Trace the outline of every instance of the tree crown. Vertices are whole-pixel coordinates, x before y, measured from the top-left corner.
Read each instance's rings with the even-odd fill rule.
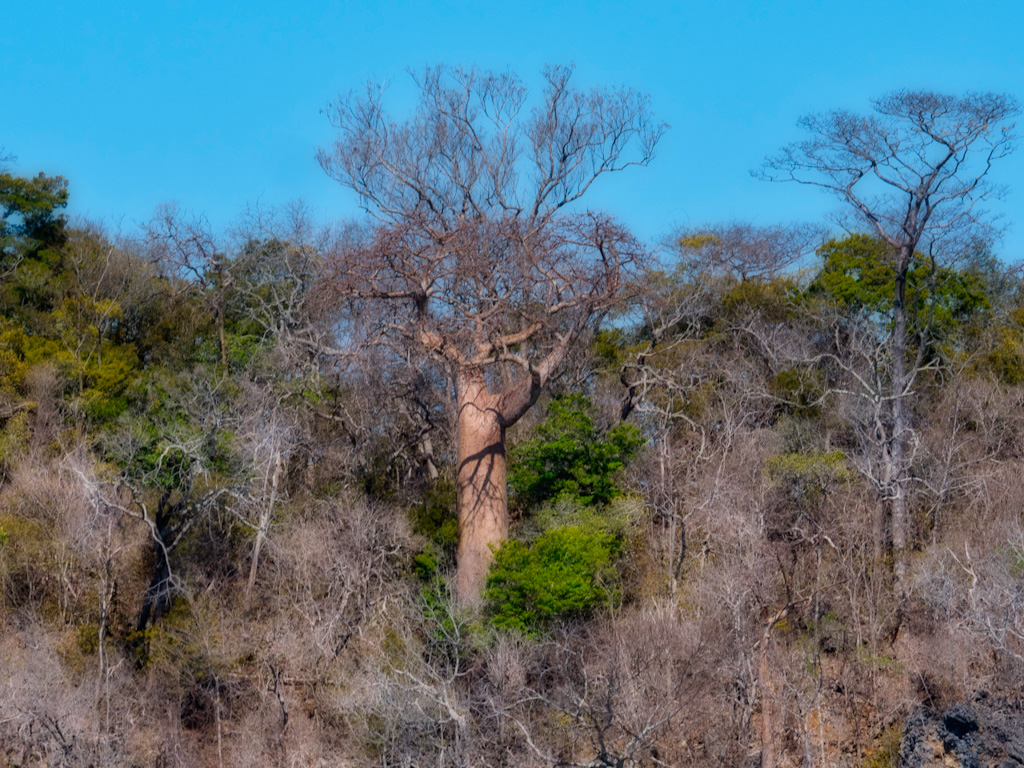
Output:
[[[909,255],[924,241],[947,240],[983,223],[978,203],[1003,191],[986,180],[993,162],[1012,152],[1015,124],[1009,121],[1020,111],[1020,104],[1010,95],[990,93],[968,93],[960,97],[925,91],[896,91],[873,101],[875,114],[865,116],[841,109],[803,117],[799,123],[811,137],[787,146],[777,155],[768,159],[759,175],[766,179],[815,185],[832,192],[851,208],[856,218],[901,254],[903,271],[909,266]]]
[[[526,87],[515,75],[440,66],[415,77],[421,99],[412,117],[396,122],[384,112],[381,89],[371,86],[364,95],[348,95],[331,108],[330,116],[340,135],[332,152],[320,151],[319,160],[329,175],[357,193],[375,224],[350,230],[332,256],[330,280],[324,283],[328,303],[341,295],[369,341],[417,347],[459,369],[480,368],[504,361],[527,371],[531,401],[571,345],[619,299],[634,267],[644,258],[644,250],[623,226],[604,214],[570,209],[601,175],[648,162],[665,127],[650,115],[647,97],[631,89],[577,89],[571,84],[572,68],[554,66],[544,71],[545,88],[540,103],[528,110]],[[383,301],[389,304],[387,312],[372,308]],[[522,409],[512,407],[509,423]]]

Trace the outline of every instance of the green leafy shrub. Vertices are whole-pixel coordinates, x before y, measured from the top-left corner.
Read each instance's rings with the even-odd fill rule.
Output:
[[[765,467],[766,472],[771,479],[784,483],[790,483],[826,485],[833,482],[847,482],[853,478],[853,473],[848,469],[845,454],[840,450],[828,452],[785,453],[772,456],[767,459]]]
[[[0,613],[6,609],[32,607],[45,617],[52,617],[58,613],[59,574],[54,564],[54,542],[50,531],[40,522],[0,510],[0,528],[4,551],[0,563]]]
[[[30,436],[30,430],[28,414],[23,410],[14,414],[4,425],[0,432],[0,478],[7,479],[17,463],[27,453]]]
[[[438,544],[445,547],[454,547],[458,540],[458,526],[456,510],[456,491],[454,483],[447,479],[441,479],[425,493],[423,503],[413,508],[411,515],[412,528],[414,533],[424,536]]]
[[[454,562],[455,551],[458,541],[458,524],[456,506],[456,490],[454,484],[448,479],[442,479],[425,493],[423,503],[412,508],[410,512],[410,521],[413,532],[426,538],[426,542],[422,550],[413,557],[413,566],[417,576],[426,581],[435,579],[441,571],[450,567]]]
[[[1024,309],[1018,308],[1009,313],[1005,323],[1000,324],[991,330],[992,340],[989,351],[986,357],[987,367],[999,381],[1014,386],[1024,383]]]
[[[616,603],[621,591],[614,564],[621,546],[619,537],[607,532],[587,530],[576,525],[549,530],[530,543],[514,540],[507,541],[496,552],[484,595],[488,603],[488,614],[494,626],[534,634],[547,628],[553,620],[585,617],[599,607]]]
[[[824,390],[820,375],[814,371],[807,371],[790,368],[778,372],[772,378],[769,385],[771,394],[784,404],[782,410],[786,412],[794,412],[798,410],[804,410],[809,415],[816,415],[820,410],[815,404],[822,397]]]
[[[899,764],[899,757],[900,747],[903,736],[903,727],[894,724],[883,731],[873,747],[862,763],[863,768],[890,768]]]
[[[573,498],[584,505],[602,506],[621,493],[615,482],[615,475],[637,452],[644,441],[637,427],[622,422],[601,435],[592,418],[589,398],[579,393],[557,398],[550,403],[546,420],[536,428],[536,437],[518,444],[510,452],[509,480],[512,502],[521,509],[531,509],[561,497]]]
[[[790,316],[793,310],[796,287],[795,283],[786,277],[772,279],[751,279],[736,281],[725,289],[721,297],[721,310],[727,321],[753,313],[757,313],[770,321],[779,322]]]

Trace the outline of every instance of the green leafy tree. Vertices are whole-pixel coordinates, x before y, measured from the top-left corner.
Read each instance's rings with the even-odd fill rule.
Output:
[[[33,178],[23,178],[3,172],[0,176],[0,252],[7,264],[27,254],[37,253],[41,248],[63,244],[65,220],[59,211],[66,207],[68,200],[67,181],[61,176],[49,177],[41,173]]]
[[[547,418],[536,430],[536,437],[516,445],[511,452],[510,485],[514,502],[523,509],[530,509],[559,498],[570,498],[583,505],[604,505],[621,493],[616,482],[616,475],[645,442],[638,428],[632,424],[620,423],[602,435],[594,423],[588,398],[580,393],[555,398],[549,406]]]
[[[833,239],[824,244],[818,251],[824,263],[808,289],[808,296],[825,297],[847,311],[859,311],[874,316],[882,326],[890,324],[895,296],[896,273],[890,246],[879,238],[864,234],[855,234],[841,240]],[[906,288],[909,329],[924,337],[945,337],[990,308],[984,277],[973,269],[960,270],[949,266],[940,266],[920,252],[916,252],[907,271]]]
[[[763,177],[775,181],[791,181],[817,187],[839,198],[853,218],[887,244],[893,279],[893,298],[886,322],[889,365],[884,389],[875,388],[874,395],[886,398],[887,408],[876,430],[885,479],[879,489],[884,511],[886,538],[891,531],[894,574],[903,591],[912,532],[908,493],[914,429],[909,400],[922,362],[922,344],[913,349],[911,273],[918,251],[940,255],[962,250],[956,245],[978,237],[983,201],[1000,190],[986,179],[994,163],[1013,151],[1013,120],[1021,106],[1013,97],[1003,94],[970,92],[960,96],[923,91],[896,91],[873,101],[874,115],[860,115],[841,110],[807,116],[800,122],[809,134],[803,141],[792,143],[766,162]]]

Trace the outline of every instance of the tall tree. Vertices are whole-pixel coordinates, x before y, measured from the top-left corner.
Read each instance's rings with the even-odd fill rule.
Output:
[[[909,463],[907,448],[914,434],[909,402],[921,361],[909,359],[924,352],[922,344],[912,350],[908,328],[907,285],[916,250],[922,249],[932,256],[955,251],[957,238],[975,233],[984,220],[978,203],[1002,191],[987,180],[992,164],[1012,151],[1013,124],[1007,122],[1019,112],[1019,103],[1009,95],[976,92],[957,97],[925,91],[898,91],[873,101],[875,115],[862,115],[840,110],[806,116],[799,122],[811,137],[789,145],[765,163],[761,176],[774,181],[790,181],[817,186],[841,199],[850,213],[888,246],[887,258],[892,262],[893,296],[887,342],[892,360],[883,399],[888,405],[888,417],[880,422],[885,466],[879,492],[890,519],[895,576],[902,585],[910,534],[907,495]]]
[[[329,110],[340,135],[333,150],[318,153],[325,171],[356,193],[375,223],[337,249],[331,287],[334,299],[344,296],[369,338],[404,351],[415,348],[442,364],[455,385],[458,419],[458,598],[467,605],[478,600],[495,545],[508,536],[505,432],[529,410],[572,346],[593,327],[620,296],[631,269],[643,255],[641,247],[627,231],[608,216],[574,207],[601,175],[635,165],[647,165],[665,126],[651,117],[647,97],[630,89],[575,89],[570,67],[546,68],[543,100],[529,110],[526,86],[514,75],[438,66],[415,78],[421,97],[414,115],[397,123],[384,112],[380,89],[370,87],[365,95],[345,97]]]

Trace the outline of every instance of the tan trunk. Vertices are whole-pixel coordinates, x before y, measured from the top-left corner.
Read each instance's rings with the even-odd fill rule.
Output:
[[[493,549],[508,537],[506,466],[503,428],[499,413],[497,398],[488,392],[483,372],[478,369],[466,369],[457,374],[458,416],[458,457],[457,500],[459,531],[457,566],[456,598],[462,606],[477,606],[481,599],[488,569],[493,559]]]
[[[775,691],[767,645],[770,640],[770,629],[763,636],[763,645],[760,655],[758,671],[761,701],[761,721],[760,725],[761,735],[761,753],[760,768],[776,768],[777,762],[775,743],[775,737],[777,722]]]
[[[772,657],[773,628],[788,615],[789,608],[787,607],[779,611],[766,622],[760,643],[758,666],[758,684],[761,707],[760,735],[761,749],[760,768],[775,768],[779,763],[778,749],[776,739],[779,732],[779,704]]]

